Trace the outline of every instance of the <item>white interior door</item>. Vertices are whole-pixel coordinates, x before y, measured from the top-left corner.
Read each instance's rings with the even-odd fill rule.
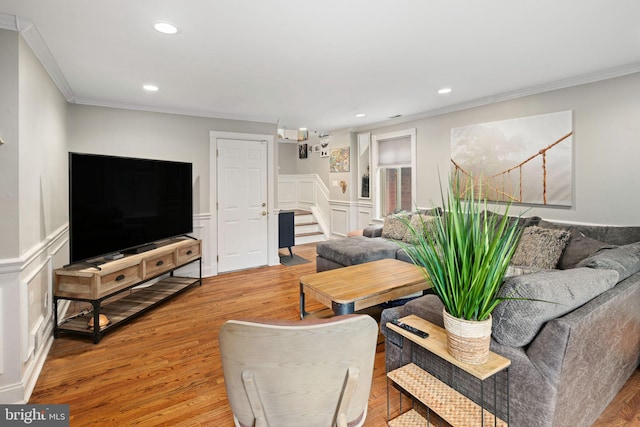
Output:
[[[218,155],[217,159],[218,231],[218,272],[225,272],[261,266],[268,264],[267,152],[267,145],[266,141],[226,139],[217,139]]]

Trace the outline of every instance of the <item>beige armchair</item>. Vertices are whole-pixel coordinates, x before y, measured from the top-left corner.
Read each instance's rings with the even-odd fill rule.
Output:
[[[355,427],[364,425],[371,386],[378,329],[377,323],[368,315],[347,315],[320,320],[307,320],[291,322],[251,321],[229,320],[220,329],[219,342],[226,389],[236,427]]]

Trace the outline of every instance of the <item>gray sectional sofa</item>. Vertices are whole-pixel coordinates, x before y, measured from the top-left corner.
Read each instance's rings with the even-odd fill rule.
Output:
[[[491,349],[513,361],[509,371],[510,425],[518,427],[557,426],[591,426],[640,364],[640,227],[594,226],[554,223],[535,217],[520,219],[524,232],[513,260],[522,264],[513,267],[502,288],[503,295],[545,300],[553,303],[513,300],[503,302],[494,312]],[[363,235],[318,244],[318,271],[390,257],[408,260],[395,240],[383,237],[381,226],[364,230]],[[404,305],[385,309],[382,313],[381,328],[386,338],[386,364],[390,371],[410,359],[410,346],[402,346],[402,338],[384,326],[390,319],[415,314],[442,327],[442,304],[435,295],[425,295],[410,301]],[[474,394],[464,382],[457,386],[461,392]]]

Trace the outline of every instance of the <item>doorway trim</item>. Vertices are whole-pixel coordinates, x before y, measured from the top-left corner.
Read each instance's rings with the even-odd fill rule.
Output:
[[[218,215],[217,204],[218,200],[217,173],[217,159],[218,139],[228,139],[260,141],[266,141],[267,145],[267,186],[268,240],[267,244],[268,256],[268,265],[279,265],[277,234],[277,214],[275,194],[275,136],[274,135],[264,134],[210,131],[209,172],[209,190],[210,209],[214,226],[211,227],[209,243],[209,247],[213,260],[213,274],[218,275]]]

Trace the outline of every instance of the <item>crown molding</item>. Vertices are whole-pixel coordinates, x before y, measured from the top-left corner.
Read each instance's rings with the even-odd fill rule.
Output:
[[[0,29],[4,29],[13,31],[17,31],[17,27],[16,18],[14,15],[4,14],[6,13],[0,13]]]
[[[75,97],[65,77],[42,37],[35,26],[32,21],[13,15],[0,13],[0,28],[6,29],[18,32],[26,42],[34,53],[64,97],[69,102],[73,102]]]
[[[270,124],[276,125],[277,119],[273,117],[269,117],[245,115],[211,112],[202,110],[152,106],[126,103],[100,99],[96,98],[74,97],[72,103],[82,105],[122,109],[151,112],[191,116],[218,119],[245,121]]]
[[[18,28],[20,33],[23,37],[52,79],[65,98],[69,102],[73,102],[75,96],[64,75],[36,27],[32,22],[18,18]]]
[[[392,119],[348,129],[350,131],[362,132],[370,130],[442,115],[450,113],[483,106],[534,95],[606,80],[640,72],[640,61],[620,66],[568,78],[545,83],[507,92],[496,94],[419,113],[405,116],[396,119]]]

